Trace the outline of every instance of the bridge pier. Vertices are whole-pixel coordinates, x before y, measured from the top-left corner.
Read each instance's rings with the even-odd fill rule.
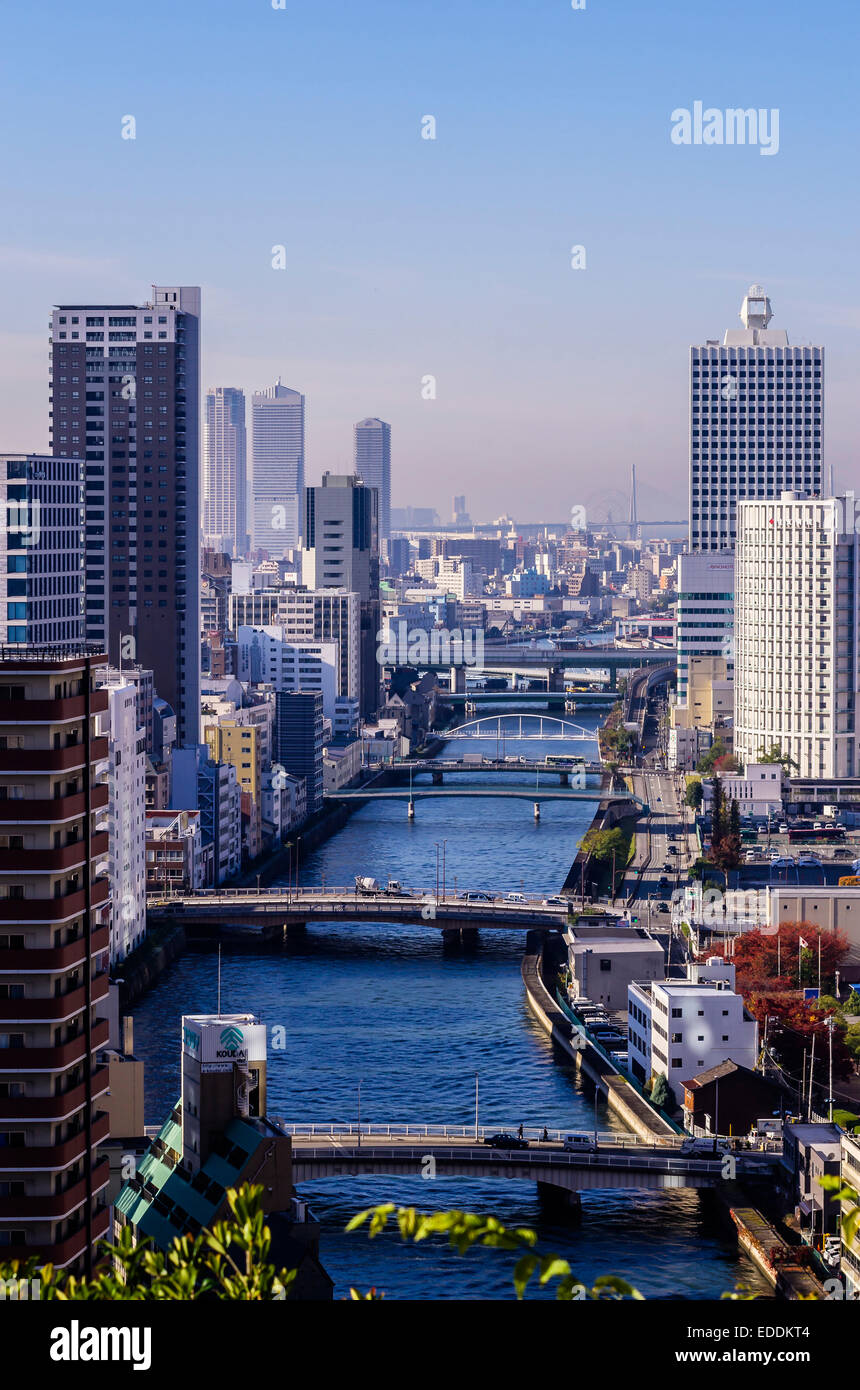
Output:
[[[451,693],[466,694],[466,668],[463,666],[452,666],[449,670],[449,690]]]
[[[536,1185],[540,1202],[556,1219],[562,1219],[567,1223],[579,1225],[582,1219],[582,1207],[580,1193],[546,1182],[538,1181]]]
[[[560,786],[569,786],[569,773],[564,771],[560,772]]]
[[[432,774],[432,785],[444,785],[444,777],[442,771],[434,771]]]
[[[407,811],[408,820],[414,820],[415,816],[415,804],[414,800],[410,798],[408,802]]]
[[[536,801],[534,803],[534,819],[536,822],[540,821],[540,803]]]
[[[287,939],[303,938],[307,933],[307,925],[303,922],[287,922],[284,926],[284,934]]]

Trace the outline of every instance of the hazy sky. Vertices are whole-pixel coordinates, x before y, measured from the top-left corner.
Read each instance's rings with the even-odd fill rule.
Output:
[[[742,296],[753,279],[764,284],[790,341],[826,344],[825,463],[835,464],[837,487],[853,486],[858,428],[858,133],[856,63],[860,10],[855,1],[722,0],[718,8],[679,0],[591,0],[578,12],[565,0],[286,0],[156,0],[138,4],[46,2],[5,8],[2,21],[0,297],[0,450],[47,448],[47,317],[54,302],[142,302],[152,282],[203,286],[204,384],[258,388],[280,377],[308,397],[307,478],[351,464],[352,423],[371,414],[392,422],[394,504],[433,505],[447,518],[455,491],[477,517],[562,518],[575,505],[623,507],[631,461],[638,465],[641,516],[686,516],[687,346],[735,326]],[[704,106],[779,109],[779,151],[768,157],[757,147],[672,144],[671,112]],[[586,269],[571,270],[571,246],[586,247]],[[285,245],[287,270],[272,270],[272,246]],[[433,374],[438,397],[422,400],[421,378]],[[420,138],[426,115],[436,117],[436,140]],[[136,140],[120,138],[126,115],[136,118]]]

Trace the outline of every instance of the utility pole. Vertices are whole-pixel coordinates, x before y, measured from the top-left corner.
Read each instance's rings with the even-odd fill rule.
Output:
[[[828,1019],[829,1045],[829,1059],[828,1116],[829,1121],[832,1125],[833,1119],[833,1040],[834,1016],[831,1012]]]

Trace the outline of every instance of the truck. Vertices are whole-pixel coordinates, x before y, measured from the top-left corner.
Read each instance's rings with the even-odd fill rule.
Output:
[[[396,879],[390,879],[383,891],[385,894],[395,896],[411,896],[410,891]]]
[[[487,761],[483,755],[476,753],[465,753],[462,758],[462,764],[472,766],[482,766]]]
[[[374,895],[378,894],[382,891],[378,882],[375,878],[364,876],[355,876],[355,883],[356,892],[365,895]]]

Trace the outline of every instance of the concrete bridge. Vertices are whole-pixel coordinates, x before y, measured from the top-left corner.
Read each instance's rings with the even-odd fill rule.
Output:
[[[723,1156],[711,1160],[682,1157],[679,1152],[680,1139],[657,1146],[638,1140],[635,1136],[598,1132],[595,1152],[566,1152],[559,1130],[544,1142],[541,1130],[527,1130],[528,1148],[494,1148],[484,1141],[496,1132],[516,1133],[516,1127],[499,1125],[479,1128],[472,1127],[364,1125],[360,1127],[304,1125],[274,1120],[293,1139],[293,1179],[297,1184],[335,1176],[381,1174],[416,1177],[431,1171],[434,1176],[530,1180],[574,1194],[588,1190],[625,1189],[654,1190],[711,1187],[726,1179]],[[732,1155],[737,1174],[754,1172],[766,1176],[780,1162],[777,1154]]]
[[[647,804],[632,792],[626,791],[601,792],[599,788],[585,789],[562,785],[555,789],[498,784],[481,788],[453,788],[436,785],[411,787],[404,789],[370,786],[359,789],[333,791],[324,793],[324,800],[335,802],[391,800],[406,802],[408,818],[414,819],[416,802],[421,799],[453,797],[481,799],[494,798],[525,800],[533,803],[534,820],[539,820],[541,803],[556,801],[579,801],[596,802],[617,821],[635,810],[640,814],[647,814]]]
[[[484,757],[476,761],[467,761],[439,758],[387,764],[385,770],[387,776],[416,777],[423,773],[430,773],[435,784],[442,785],[446,774],[524,773],[547,774],[560,777],[561,785],[567,785],[571,774],[591,775],[597,777],[606,773],[602,763],[578,758],[573,754],[569,759],[548,764],[545,760],[532,760],[525,757]],[[595,785],[595,795],[599,794],[599,785]]]
[[[575,668],[608,673],[612,682],[617,684],[618,671],[629,671],[645,666],[674,664],[676,660],[676,649],[671,643],[654,648],[640,647],[631,648],[594,646],[575,650],[562,647],[551,650],[520,644],[497,644],[485,642],[483,655],[479,664],[468,670],[490,672],[498,671],[513,674],[526,674],[535,670]]]
[[[498,690],[468,689],[466,693],[443,690],[444,703],[451,706],[505,704],[542,705],[554,708],[562,707],[569,702],[582,707],[595,706],[605,708],[619,699],[617,690],[611,687],[599,691],[580,691],[568,689],[564,691],[519,691],[514,689]]]
[[[265,940],[277,940],[310,924],[336,923],[351,926],[370,922],[396,926],[426,926],[469,941],[479,929],[563,931],[567,923],[567,902],[545,906],[540,898],[527,898],[522,902],[509,902],[500,893],[481,901],[468,901],[444,890],[440,893],[359,894],[354,887],[322,887],[203,890],[193,894],[148,895],[147,916],[150,925],[178,921],[193,933],[204,936],[236,928]]]

